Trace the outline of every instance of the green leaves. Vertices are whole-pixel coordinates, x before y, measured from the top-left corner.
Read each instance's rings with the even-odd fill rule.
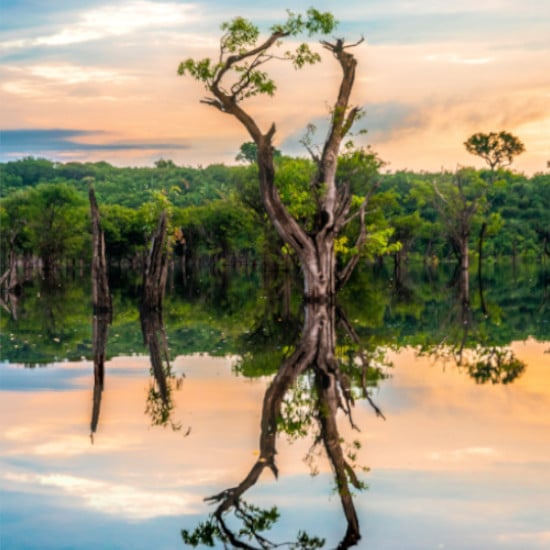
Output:
[[[296,69],[301,69],[305,65],[311,65],[321,61],[321,57],[317,52],[313,52],[306,43],[303,43],[298,46],[294,52],[288,51],[285,54],[285,58],[291,61]]]
[[[516,136],[504,131],[500,131],[499,133],[491,132],[487,134],[479,132],[470,136],[464,144],[468,152],[484,159],[489,165],[491,170],[497,169],[511,164],[514,157],[526,151],[524,145]]]
[[[228,22],[222,23],[221,28],[225,32],[220,41],[222,51],[233,53],[237,52],[241,54],[245,52],[244,46],[254,46],[259,36],[259,29],[248,20],[239,16]]]
[[[178,68],[178,73],[180,76],[188,74],[197,80],[203,82],[208,86],[209,83],[213,78],[220,66],[212,65],[211,59],[207,58],[196,61],[189,57],[186,61],[181,62]]]
[[[179,64],[178,75],[188,75],[202,83],[218,99],[211,102],[218,108],[222,108],[222,104],[218,102],[222,95],[236,102],[261,94],[272,96],[276,89],[275,81],[264,71],[259,69],[260,66],[275,59],[291,61],[296,69],[319,62],[322,58],[305,43],[300,44],[296,49],[277,55],[275,51],[281,44],[281,38],[306,33],[310,36],[317,33],[324,34],[330,33],[337,24],[332,14],[328,12],[323,13],[310,7],[305,16],[288,11],[288,16],[285,22],[271,27],[271,33],[264,42],[258,45],[260,34],[259,27],[243,17],[239,16],[221,25],[222,35],[220,39],[220,55],[217,62],[209,58],[197,60],[189,58]]]
[[[334,30],[338,24],[333,15],[329,12],[320,12],[314,8],[309,8],[307,11],[308,18],[305,25],[310,36],[317,33],[328,34]]]
[[[271,31],[277,34],[281,34],[285,36],[295,36],[306,31],[310,37],[314,34],[329,34],[335,29],[338,23],[330,12],[321,12],[314,8],[308,8],[305,19],[301,14],[297,14],[287,9],[288,16],[287,21],[283,24],[278,24],[271,27]]]

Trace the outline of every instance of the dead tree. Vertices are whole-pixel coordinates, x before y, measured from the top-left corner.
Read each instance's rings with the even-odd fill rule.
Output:
[[[141,309],[151,311],[162,311],[162,305],[164,297],[168,270],[167,240],[168,220],[166,210],[161,215],[156,229],[153,234],[144,269],[143,280]]]
[[[89,186],[89,196],[92,226],[92,296],[93,306],[92,349],[94,368],[94,385],[92,415],[90,426],[92,444],[93,442],[93,434],[96,432],[99,420],[102,393],[104,386],[104,378],[106,354],[106,348],[108,337],[108,326],[112,321],[112,301],[109,286],[104,234],[101,228],[99,211],[93,186]]]

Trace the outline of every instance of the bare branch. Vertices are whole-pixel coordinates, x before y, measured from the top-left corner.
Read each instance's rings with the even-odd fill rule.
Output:
[[[356,42],[342,47],[344,48],[342,49],[349,49],[357,46],[361,44],[365,40],[363,36]]]
[[[213,98],[205,98],[201,100],[200,99],[200,103],[206,104],[216,108],[221,111],[226,113],[226,111],[221,101],[217,100]]]

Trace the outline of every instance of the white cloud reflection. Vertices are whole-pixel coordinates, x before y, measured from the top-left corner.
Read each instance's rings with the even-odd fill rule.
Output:
[[[7,472],[3,477],[5,481],[21,485],[37,485],[61,490],[65,496],[77,497],[83,501],[84,506],[105,514],[117,516],[132,520],[143,520],[163,516],[169,516],[193,513],[197,511],[202,500],[200,496],[180,491],[175,492],[165,491],[158,488],[150,489],[136,488],[128,485],[108,483],[87,478],[63,474],[24,474]]]

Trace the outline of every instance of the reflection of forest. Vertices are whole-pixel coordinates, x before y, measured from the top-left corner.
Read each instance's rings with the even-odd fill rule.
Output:
[[[258,458],[236,485],[206,498],[215,505],[214,511],[193,529],[181,532],[185,543],[192,545],[222,543],[241,548],[273,548],[268,533],[280,517],[278,508],[260,508],[244,498],[267,468],[277,477],[277,434],[285,433],[292,438],[312,437],[310,460],[316,448],[322,449],[332,468],[336,490],[346,522],[338,548],[347,548],[359,542],[361,533],[353,494],[365,487],[358,474],[357,454],[359,441],[343,441],[336,413],[341,411],[353,429],[360,430],[353,418],[355,400],[367,399],[378,416],[384,417],[369,393],[385,376],[387,363],[384,355],[388,349],[411,345],[442,360],[450,359],[478,383],[511,383],[526,369],[506,346],[512,341],[532,336],[550,341],[544,321],[547,310],[547,274],[532,267],[486,268],[483,288],[477,280],[452,276],[444,267],[415,269],[404,264],[396,281],[382,268],[361,270],[343,291],[338,305],[303,303],[292,290],[293,282],[288,273],[271,277],[267,272],[262,285],[252,272],[225,272],[222,277],[209,273],[195,273],[182,284],[174,274],[162,310],[139,308],[138,284],[124,284],[114,288],[112,326],[107,330],[112,314],[96,311],[90,324],[89,289],[69,280],[62,288],[25,287],[15,315],[2,319],[11,340],[9,361],[27,356],[26,364],[47,363],[51,356],[71,358],[74,349],[81,355],[94,355],[94,388],[91,427],[92,437],[98,428],[105,373],[104,364],[108,354],[149,353],[152,379],[145,409],[154,424],[182,428],[172,420],[173,404],[172,391],[180,386],[171,371],[170,357],[192,352],[238,355],[235,371],[247,377],[274,375],[263,400]],[[321,548],[326,541],[302,530],[288,546],[298,548]],[[92,328],[92,342],[82,327]]]
[[[276,370],[282,349],[295,341],[299,322],[300,298],[294,293],[290,296],[288,312],[280,309],[280,294],[261,283],[257,274],[237,271],[220,278],[206,271],[192,274],[182,283],[178,275],[169,274],[169,283],[163,313],[172,356],[200,352],[216,355],[232,354],[247,357],[256,356],[255,367],[243,365],[243,373],[253,376],[261,354],[265,360],[261,370]],[[450,326],[458,327],[459,315],[449,316],[457,305],[456,287],[449,286],[453,271],[445,267],[429,268],[410,265],[397,285],[392,279],[392,270],[360,269],[338,298],[362,342],[368,341],[370,346],[432,346],[448,340]],[[13,314],[3,314],[0,318],[1,353],[4,360],[29,366],[45,364],[64,358],[75,360],[92,357],[92,337],[89,316],[91,305],[90,283],[66,278],[61,285],[51,287],[39,281],[24,287]],[[548,313],[549,274],[540,266],[534,265],[487,265],[484,269],[484,302],[489,315],[483,315],[476,277],[470,280],[470,299],[472,320],[477,328],[469,334],[466,348],[473,348],[481,334],[487,346],[508,346],[510,342],[531,337],[541,341],[550,340]],[[106,356],[127,355],[144,351],[140,333],[137,290],[140,281],[134,281],[126,275],[111,282],[114,312]],[[270,303],[277,295],[278,306]],[[274,308],[273,316],[265,313]]]

